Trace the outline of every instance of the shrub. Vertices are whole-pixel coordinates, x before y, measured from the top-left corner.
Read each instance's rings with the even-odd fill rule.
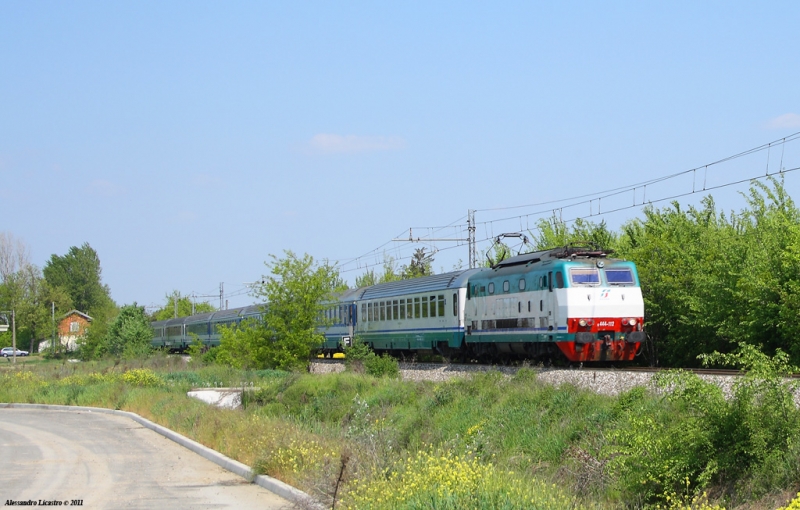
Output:
[[[164,380],[150,369],[135,369],[125,372],[122,376],[122,380],[126,383],[135,386],[147,387],[160,386],[164,385]]]
[[[345,348],[346,364],[348,370],[356,372],[364,372],[375,377],[391,377],[395,378],[399,376],[399,365],[398,361],[387,354],[379,356],[365,343],[357,336],[350,347]]]

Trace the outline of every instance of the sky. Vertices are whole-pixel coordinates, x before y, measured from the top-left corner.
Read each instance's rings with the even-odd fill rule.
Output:
[[[710,188],[800,166],[800,140],[770,146],[751,155],[711,166],[706,165],[800,132],[800,2],[632,2],[354,2],[50,1],[6,0],[0,3],[0,230],[25,241],[37,266],[88,241],[100,257],[103,279],[116,303],[160,307],[173,289],[219,307],[220,282],[229,308],[253,303],[248,285],[268,273],[267,260],[288,250],[337,264],[348,282],[388,256],[403,264],[417,247],[433,253],[436,272],[469,266],[468,246],[462,241],[401,242],[392,239],[412,237],[464,239],[468,210],[475,210],[478,251],[490,249],[492,237],[513,231],[535,236],[537,220],[553,216],[605,221],[613,228],[642,215],[642,203],[664,206],[671,195],[688,207],[710,192],[722,210],[741,210],[748,184]],[[800,172],[786,172],[784,183],[791,196],[800,201]],[[578,197],[614,189],[628,190],[588,203]]]

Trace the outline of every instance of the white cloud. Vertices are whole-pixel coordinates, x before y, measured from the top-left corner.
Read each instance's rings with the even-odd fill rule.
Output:
[[[376,151],[397,150],[405,148],[406,142],[403,138],[395,136],[369,136],[347,135],[325,134],[318,134],[313,136],[310,142],[310,146],[316,151],[328,153],[354,153],[372,151]]]
[[[115,184],[107,180],[99,179],[91,182],[88,187],[89,193],[96,195],[107,197],[116,196],[122,192],[122,188]]]
[[[770,120],[767,124],[767,127],[771,129],[777,129],[796,128],[800,127],[800,115],[793,113],[787,113]]]

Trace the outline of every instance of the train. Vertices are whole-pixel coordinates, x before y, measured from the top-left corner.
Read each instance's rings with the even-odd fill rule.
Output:
[[[592,247],[568,246],[510,257],[488,268],[470,269],[346,290],[324,306],[327,327],[321,328],[324,340],[317,350],[321,356],[331,356],[341,352],[357,337],[377,352],[403,357],[435,353],[449,359],[492,361],[515,360],[586,362],[620,362],[633,360],[645,339],[643,299],[636,266],[633,262],[609,257],[612,252]],[[234,324],[261,315],[262,304],[163,321],[153,322],[153,346],[175,350],[186,349],[195,335],[207,346],[219,345],[218,326]]]

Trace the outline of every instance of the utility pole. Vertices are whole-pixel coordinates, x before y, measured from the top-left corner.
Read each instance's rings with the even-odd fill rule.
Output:
[[[55,355],[56,326],[56,324],[54,316],[54,302],[51,302],[51,314],[53,329],[53,334],[51,342],[51,346],[52,354]]]
[[[220,301],[219,310],[223,310],[224,300],[224,282],[220,282]]]
[[[16,362],[16,337],[15,314],[15,309],[8,311],[4,311],[0,310],[0,312],[6,313],[11,312],[12,346],[13,352],[12,356],[14,365]],[[4,315],[5,324],[0,323],[0,332],[4,332],[8,330],[8,320],[7,315]]]
[[[177,294],[173,294],[174,308],[174,318],[177,318],[178,316],[178,299]]]
[[[192,315],[195,315],[196,311],[195,300],[195,295],[193,292],[192,297]]]
[[[472,269],[477,267],[477,259],[476,240],[475,235],[476,231],[475,216],[475,210],[468,210],[468,239],[458,238],[414,238],[411,229],[409,229],[409,237],[406,239],[394,239],[391,241],[418,242],[462,242],[466,241],[468,243],[469,259],[469,268]]]
[[[17,348],[16,337],[15,312],[15,309],[13,309],[12,312],[12,348],[14,349],[13,360],[14,365],[16,362],[16,352]]]
[[[469,264],[470,270],[477,267],[476,233],[475,210],[468,210],[468,235],[469,257]]]

